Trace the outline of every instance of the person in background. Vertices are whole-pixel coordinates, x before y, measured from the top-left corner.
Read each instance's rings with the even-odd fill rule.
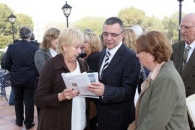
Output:
[[[87,63],[89,66],[89,72],[98,72],[98,67],[100,55],[100,51],[102,50],[102,46],[100,45],[102,45],[100,39],[98,35],[92,32],[87,32],[85,33],[84,34],[84,43],[82,47],[82,51],[86,53],[87,54],[86,58],[84,58]],[[91,128],[92,130],[96,130],[97,128],[97,116],[96,116],[92,119],[91,120]],[[93,99],[93,100],[97,107],[97,101],[98,101],[97,99]]]
[[[136,53],[136,41],[138,37],[138,36],[133,29],[130,28],[124,28],[124,34],[123,43],[134,52]],[[141,67],[139,79],[138,86],[138,93],[142,92],[141,91],[141,85],[144,80],[145,80],[149,73],[149,70],[143,67]],[[136,27],[138,26],[134,26],[133,25],[134,29],[137,29],[134,27]]]
[[[9,103],[10,107],[12,105],[14,105],[14,98],[15,96],[13,91],[11,87],[11,90],[9,99]],[[2,69],[6,69],[5,61],[6,59],[6,52],[5,52],[2,58],[1,63],[1,67]],[[21,40],[17,39],[14,39],[13,43],[19,42]]]
[[[33,32],[30,38],[30,43],[34,44],[35,45],[39,46],[39,43],[35,40],[35,36]]]
[[[102,50],[101,42],[99,36],[96,34],[92,32],[86,32],[88,33],[84,33],[84,43],[82,47],[83,53],[84,51],[87,55],[86,58],[84,58],[88,64],[89,66],[90,72],[98,72],[98,67],[100,55],[100,51]]]
[[[140,65],[139,61],[134,52],[125,46],[122,42],[124,36],[123,27],[123,22],[119,18],[115,17],[111,17],[106,20],[103,26],[103,30],[102,34],[103,38],[103,41],[106,46],[106,48],[101,51],[99,66],[99,82],[94,82],[88,86],[88,90],[89,90],[99,96],[100,98],[98,102],[98,126],[99,130],[127,130],[128,126],[135,118],[135,109],[134,100],[135,92],[139,78],[140,69]]]
[[[134,52],[136,52],[136,41],[138,37],[132,29],[128,28],[124,28],[124,34],[125,34],[123,39],[123,43]]]
[[[11,86],[13,90],[15,95],[15,99],[14,104],[15,102],[16,126],[22,127],[23,123],[25,124],[27,130],[31,128],[35,125],[34,120],[34,94],[35,90],[34,88],[37,75],[37,73],[34,62],[34,55],[37,50],[38,50],[38,46],[29,43],[31,34],[31,30],[27,27],[22,27],[19,31],[20,36],[21,40],[19,42],[12,44],[9,45],[7,51],[5,63],[6,69],[10,72],[10,76]],[[24,114],[25,112],[25,116],[24,118]]]
[[[186,93],[186,97],[195,94],[195,68],[195,45],[195,13],[191,13],[187,14],[182,18],[180,26],[179,26],[181,34],[182,41],[176,42],[178,43],[173,44],[173,53],[171,59],[174,63],[177,70],[181,76],[185,86]],[[195,123],[194,125],[189,117],[190,130],[195,130]]]
[[[40,74],[39,81],[35,98],[35,102],[36,106],[41,108],[40,114],[40,118],[38,126],[38,130],[55,130],[53,129],[60,130],[89,130],[89,118],[90,114],[89,113],[91,110],[88,109],[90,104],[88,99],[87,101],[84,97],[78,97],[79,91],[71,89],[66,87],[61,75],[63,73],[71,73],[73,74],[87,72],[89,69],[87,64],[84,60],[77,58],[81,51],[80,47],[84,42],[83,33],[82,35],[81,31],[73,28],[68,28],[61,32],[58,39],[58,43],[57,50],[59,54],[49,60],[47,60]]]
[[[81,46],[81,50],[82,50],[80,54],[79,53],[79,58],[85,59],[87,56],[87,55],[83,50],[83,46]],[[84,31],[84,35],[85,33],[94,32],[90,29],[85,29]]]
[[[93,30],[87,28],[87,29],[84,30],[84,34],[85,33],[93,32]]]
[[[188,118],[187,117],[186,103],[185,88],[181,77],[175,68],[173,63],[170,59],[172,52],[171,44],[167,38],[160,32],[156,31],[152,31],[141,35],[136,41],[137,47],[137,56],[139,59],[141,64],[145,67],[150,70],[150,73],[146,80],[142,84],[142,90],[136,105],[136,121],[129,126],[128,130],[189,130]]]
[[[40,75],[40,72],[44,66],[47,60],[52,58],[53,57],[57,55],[56,48],[57,50],[58,39],[59,33],[60,35],[60,30],[56,28],[51,28],[47,30],[44,35],[43,38],[41,45],[39,49],[39,50],[36,51],[34,59],[37,70]]]
[[[129,28],[132,29],[135,33],[137,36],[138,38],[143,32],[143,31],[141,27],[137,24],[134,25]]]
[[[60,30],[56,28],[51,28],[47,30],[44,35],[43,38],[41,45],[39,49],[39,50],[36,51],[34,58],[35,65],[39,76],[40,72],[44,66],[47,60],[51,59],[51,58],[56,56],[57,55],[56,48],[57,50],[58,37],[60,33]],[[38,120],[39,118],[40,108],[37,107],[37,108]],[[35,85],[36,89],[37,89],[37,88],[39,77],[37,77],[36,86]]]
[[[11,90],[9,98],[9,103],[10,107],[12,105],[14,105],[14,98],[15,96],[13,91],[11,87]],[[2,69],[6,69],[5,64],[6,52],[5,52],[2,58],[1,63],[1,67]],[[14,40],[13,44],[14,43],[21,41],[18,39],[14,39]]]

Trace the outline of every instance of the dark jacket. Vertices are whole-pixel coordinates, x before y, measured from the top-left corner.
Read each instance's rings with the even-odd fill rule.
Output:
[[[89,66],[90,72],[98,72],[98,68],[99,62],[100,54],[101,53],[97,52],[95,53],[94,53],[90,55],[85,59]]]
[[[37,50],[38,50],[38,46],[31,44],[26,40],[22,40],[18,42],[13,44],[11,44],[9,45],[7,50],[5,63],[5,67],[10,73],[11,86],[19,85],[23,85],[30,88],[34,88],[35,81],[37,76],[37,73],[34,62],[34,55]]]
[[[171,59],[174,63],[175,66],[177,70],[180,74],[184,83],[186,91],[186,95],[187,97],[193,94],[195,94],[195,59],[194,61],[195,57],[195,49],[192,53],[187,63],[186,64],[184,69],[182,71],[183,60],[183,56],[185,47],[185,43],[186,42],[183,41],[173,44],[173,53]]]
[[[105,70],[103,76],[100,81],[101,82],[105,85],[105,89],[104,91],[103,98],[100,99],[98,103],[98,126],[100,130],[127,130],[128,126],[135,118],[135,109],[134,100],[135,92],[137,85],[139,77],[140,71],[140,63],[134,52],[133,52],[123,44],[122,44],[120,48],[119,48],[110,62],[108,66]],[[106,54],[106,50],[105,49],[101,52],[99,68],[100,69],[102,63],[105,55]]]
[[[38,130],[71,130],[71,122],[72,104],[72,100],[65,100],[61,102],[58,99],[58,93],[62,92],[66,87],[62,78],[61,74],[64,73],[68,73],[70,72],[67,66],[65,65],[64,60],[62,55],[61,54],[47,61],[40,74],[38,87],[37,90],[35,97],[35,102],[36,106],[41,108],[40,117],[40,121],[38,126]],[[89,71],[88,70],[88,66],[86,62],[80,59],[78,59],[78,60],[80,67],[81,72]],[[89,108],[89,103],[87,100],[87,108]],[[89,116],[89,109],[87,109],[87,112]]]

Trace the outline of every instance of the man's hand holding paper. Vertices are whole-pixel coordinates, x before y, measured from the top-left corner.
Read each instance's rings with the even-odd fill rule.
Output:
[[[103,96],[105,87],[104,84],[103,84],[99,82],[92,82],[91,84],[87,86],[87,89],[93,93],[99,96]]]

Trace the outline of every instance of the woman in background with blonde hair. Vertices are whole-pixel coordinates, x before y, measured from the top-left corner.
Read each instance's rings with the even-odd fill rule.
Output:
[[[123,39],[123,43],[134,52],[136,53],[136,41],[138,37],[136,33],[135,33],[133,29],[129,28],[125,28],[124,30],[124,34],[125,34]],[[139,80],[138,83],[138,93],[142,92],[141,91],[141,85],[144,80],[145,80],[149,73],[149,70],[143,67],[141,67]]]
[[[82,47],[82,49],[86,54],[87,56],[83,59],[85,59],[89,66],[90,72],[98,72],[98,68],[99,62],[100,52],[102,49],[102,44],[99,36],[96,34],[92,32],[88,32],[84,33],[84,43]]]
[[[123,33],[124,31],[124,35],[125,34],[123,39],[123,43],[134,52],[136,52],[136,41],[138,37],[137,36],[133,30],[129,28],[124,28]]]

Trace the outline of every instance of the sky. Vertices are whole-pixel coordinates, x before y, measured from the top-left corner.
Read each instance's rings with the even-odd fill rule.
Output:
[[[163,18],[165,15],[169,16],[177,11],[179,11],[179,4],[178,0],[68,0],[67,2],[71,7],[72,5],[72,10],[70,15],[68,19],[71,23],[87,16],[98,17],[103,17],[107,18],[113,16],[117,16],[119,11],[128,7],[134,7],[142,10],[145,11],[146,15],[151,16],[153,15],[159,18]],[[7,4],[14,12],[15,13],[21,13],[26,14],[32,17],[34,21],[47,22],[66,22],[66,18],[63,13],[61,8],[65,4],[66,0],[0,0],[0,3]],[[184,0],[182,3],[182,12],[187,13],[195,12],[195,0]]]

